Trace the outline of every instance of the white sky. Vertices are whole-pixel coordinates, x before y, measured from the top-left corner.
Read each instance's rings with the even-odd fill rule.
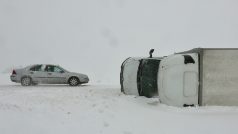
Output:
[[[120,66],[124,59],[131,56],[148,56],[148,52],[151,47],[155,49],[154,56],[161,56],[198,47],[237,47],[238,43],[238,0],[153,0],[0,0],[0,71],[13,66],[23,66],[36,63],[47,63],[58,64],[71,71],[79,72],[88,74],[92,81],[97,82],[107,82],[119,84],[119,76]]]

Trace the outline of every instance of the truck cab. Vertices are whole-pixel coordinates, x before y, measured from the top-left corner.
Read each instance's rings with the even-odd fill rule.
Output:
[[[199,79],[199,73],[198,54],[196,53],[188,53],[184,54],[174,54],[166,57],[162,60],[161,60],[158,73],[158,82],[159,96],[161,103],[167,104],[167,105],[183,107],[184,106],[194,106],[198,105],[198,101]]]

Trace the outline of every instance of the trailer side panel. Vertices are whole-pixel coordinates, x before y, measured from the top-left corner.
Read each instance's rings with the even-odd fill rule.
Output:
[[[202,92],[202,105],[211,105],[232,106],[238,106],[238,49],[204,49],[202,56],[199,58],[202,58],[202,63],[200,72],[202,77],[202,88],[201,86]]]

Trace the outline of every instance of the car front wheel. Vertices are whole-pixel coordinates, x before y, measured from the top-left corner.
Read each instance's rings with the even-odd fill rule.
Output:
[[[29,77],[23,77],[21,80],[21,85],[24,86],[30,86],[31,84],[31,78]]]
[[[72,86],[76,86],[80,84],[80,82],[78,78],[76,77],[71,77],[69,80],[69,85]]]

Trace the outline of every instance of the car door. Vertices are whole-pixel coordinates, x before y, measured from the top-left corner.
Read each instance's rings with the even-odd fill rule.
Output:
[[[47,77],[49,85],[50,84],[65,84],[66,82],[66,78],[65,73],[60,67],[53,65],[46,65],[45,70],[47,73]]]
[[[46,74],[43,69],[43,65],[36,65],[34,66],[33,66],[30,68],[28,73],[30,74],[27,74],[31,77],[33,82],[38,83],[46,83],[47,82],[46,75]]]

